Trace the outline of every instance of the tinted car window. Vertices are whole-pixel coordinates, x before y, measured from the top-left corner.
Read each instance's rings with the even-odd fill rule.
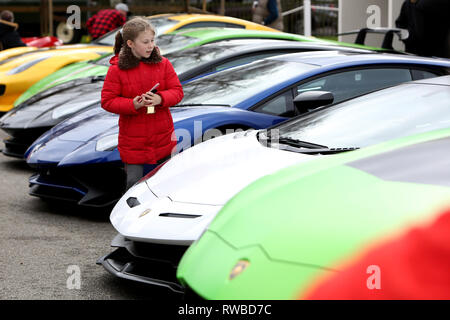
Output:
[[[297,93],[313,90],[321,90],[333,92],[334,97],[334,103],[339,102],[358,95],[378,89],[383,88],[412,80],[411,74],[409,69],[384,68],[386,69],[365,69],[353,70],[331,74],[305,83],[297,87]]]
[[[156,30],[156,36],[163,34],[168,30],[177,24],[179,23],[175,20],[171,20],[166,18],[152,18],[154,19],[149,19],[149,22],[153,25]]]
[[[161,53],[165,54],[181,49],[191,44],[195,43],[199,41],[197,38],[191,37],[175,34],[164,34],[156,38],[156,44],[163,52]]]
[[[417,70],[413,69],[411,70],[412,74],[414,80],[418,80],[432,78],[438,76],[438,74],[433,73],[429,71],[421,70]]]
[[[176,70],[178,74],[195,67],[199,65],[213,60],[221,57],[228,54],[229,49],[226,47],[212,46],[204,45],[197,47],[180,51],[176,51],[169,54],[165,55],[169,60],[173,66]]]
[[[148,20],[155,28],[156,32],[156,36],[162,35],[165,32],[179,22],[175,22],[177,21],[166,19],[168,18],[156,18],[154,19],[148,19]],[[118,28],[118,29],[112,31],[106,34],[95,41],[95,43],[104,45],[113,46],[114,46],[115,41],[115,37],[117,33],[122,28]]]
[[[335,148],[344,147],[361,147],[392,139],[437,129],[450,127],[450,110],[448,102],[450,98],[450,87],[438,85],[423,85],[410,83],[382,90],[350,100],[307,114],[302,117],[278,126],[280,136],[306,141]]]
[[[198,28],[212,27],[229,28],[240,28],[244,29],[245,27],[246,26],[235,24],[222,22],[216,21],[204,21],[200,22],[190,23],[179,28],[179,29]]]
[[[280,95],[279,95],[263,104],[253,111],[274,115],[287,117],[291,117],[295,115],[294,107],[292,101],[292,94],[290,90]]]
[[[109,66],[111,64],[109,63],[110,59],[115,55],[111,54],[108,54],[94,61],[93,63],[97,65],[105,66]]]
[[[233,67],[240,65],[246,64],[257,60],[277,55],[282,54],[281,52],[267,52],[265,53],[256,54],[241,57],[232,60],[221,64],[215,67],[215,70],[218,71]]]
[[[302,73],[317,68],[313,65],[274,60],[259,60],[247,65],[223,71],[219,73],[190,82],[183,87],[184,97],[180,104],[217,104],[234,106],[242,102],[263,92],[275,84],[269,79],[276,79],[276,83],[280,83]]]

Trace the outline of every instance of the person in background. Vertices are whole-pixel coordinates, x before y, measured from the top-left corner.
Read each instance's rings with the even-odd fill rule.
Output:
[[[450,1],[446,0],[405,0],[402,5],[400,13],[395,22],[398,28],[408,29],[409,37],[404,40],[405,47],[405,51],[411,53],[423,56],[432,56],[450,58]]]
[[[14,23],[14,16],[12,12],[8,10],[5,10],[0,13],[0,50],[5,50],[10,48],[26,46],[21,39],[20,35],[17,31],[18,27],[18,23]]]
[[[341,265],[340,271],[326,278],[320,278],[305,292],[297,298],[303,299],[322,300],[358,300],[381,299],[385,300],[450,299],[450,209],[445,209],[436,219],[430,223],[410,229],[408,232],[393,239],[366,249],[363,253],[352,257],[346,265]]]
[[[423,22],[425,39],[424,37],[423,47],[423,56],[430,56],[450,58],[450,0],[421,0],[417,2],[417,8],[423,16]]]
[[[116,35],[114,50],[115,56],[111,58],[109,67],[101,93],[101,105],[105,110],[119,115],[119,127],[118,148],[121,159],[125,165],[127,190],[148,172],[171,156],[176,147],[177,140],[174,131],[173,120],[169,108],[181,101],[184,95],[183,90],[177,75],[172,65],[167,58],[161,56],[158,48],[155,44],[155,28],[145,19],[138,17],[128,21]]]
[[[115,9],[107,9],[101,10],[96,14],[87,20],[86,27],[93,40],[100,37],[108,32],[120,27],[125,24],[127,16],[128,10],[129,10],[127,5],[123,3],[120,3],[115,6]]]
[[[279,0],[259,0],[253,2],[252,12],[253,16],[252,20],[257,23],[283,31],[284,27],[282,14],[281,1]]]

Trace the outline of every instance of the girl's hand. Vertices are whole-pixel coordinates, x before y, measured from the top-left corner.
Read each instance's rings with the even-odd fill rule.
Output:
[[[155,106],[161,104],[162,100],[161,96],[155,93],[154,93],[149,92],[142,95],[144,101],[147,106]]]
[[[133,100],[133,103],[136,110],[137,110],[147,105],[147,104],[141,95],[138,95],[140,96],[136,96]]]

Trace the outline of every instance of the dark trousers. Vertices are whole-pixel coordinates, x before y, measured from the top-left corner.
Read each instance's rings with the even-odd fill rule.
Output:
[[[135,184],[143,177],[148,173],[154,169],[159,165],[169,159],[170,159],[170,155],[160,160],[155,164],[129,164],[125,163],[126,181],[126,191],[130,188]]]

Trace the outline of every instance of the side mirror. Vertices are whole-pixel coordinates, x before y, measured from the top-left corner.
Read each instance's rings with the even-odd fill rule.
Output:
[[[306,91],[301,93],[294,98],[294,104],[300,113],[304,113],[310,111],[319,107],[327,105],[333,103],[334,97],[332,93],[327,91]]]

